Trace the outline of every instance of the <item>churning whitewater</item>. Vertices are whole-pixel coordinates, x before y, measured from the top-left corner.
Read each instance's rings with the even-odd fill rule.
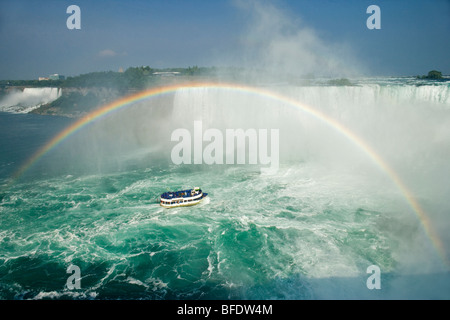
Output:
[[[449,177],[450,137],[450,86],[448,82],[417,81],[411,78],[355,79],[355,86],[263,86],[265,90],[287,99],[271,99],[255,90],[224,88],[186,87],[142,100],[102,117],[67,138],[41,157],[19,176],[13,174],[44,145],[72,122],[68,119],[5,113],[0,114],[2,138],[17,135],[17,126],[24,127],[19,139],[2,139],[2,150],[11,150],[0,157],[0,299],[309,299],[450,298],[448,211]],[[177,142],[170,139],[175,130],[184,129],[194,134],[196,121],[201,121],[203,133],[210,129],[225,136],[226,130],[279,130],[279,165],[275,173],[267,170],[267,164],[249,162],[251,146],[242,147],[247,160],[242,164],[172,163],[171,154]],[[169,190],[185,190],[199,185],[209,195],[203,203],[190,207],[166,209],[159,205],[158,196]],[[392,169],[426,214],[421,217],[386,167]],[[369,288],[369,266],[377,266],[381,273],[381,289]],[[71,286],[71,266],[77,266],[81,276],[77,286]],[[212,140],[202,139],[202,152]],[[315,110],[326,117],[319,118],[307,110]],[[342,125],[337,128],[328,118]]]

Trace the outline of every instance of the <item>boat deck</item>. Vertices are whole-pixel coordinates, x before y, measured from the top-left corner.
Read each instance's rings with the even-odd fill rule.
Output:
[[[201,188],[196,188],[192,189],[170,192],[166,192],[162,194],[160,198],[160,202],[161,206],[168,208],[180,206],[187,206],[196,204],[203,200],[208,194],[202,192]]]

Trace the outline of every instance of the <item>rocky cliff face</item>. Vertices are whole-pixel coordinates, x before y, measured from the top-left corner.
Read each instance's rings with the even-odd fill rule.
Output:
[[[38,108],[31,111],[33,113],[45,115],[54,115],[77,118],[77,117],[81,117],[93,110],[109,103],[117,99],[124,94],[118,91],[120,90],[109,88],[60,88],[61,92],[59,98],[49,103],[43,104]]]

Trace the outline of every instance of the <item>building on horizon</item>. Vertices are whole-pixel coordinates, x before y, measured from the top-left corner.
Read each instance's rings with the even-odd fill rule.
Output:
[[[46,77],[39,77],[38,80],[40,81],[57,80],[64,80],[65,78],[65,76],[57,74],[53,74]]]
[[[180,74],[180,72],[174,71],[165,71],[163,72],[155,72],[151,73],[154,75],[165,76],[175,76]]]

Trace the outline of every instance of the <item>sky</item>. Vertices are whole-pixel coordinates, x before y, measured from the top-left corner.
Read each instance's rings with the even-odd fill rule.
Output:
[[[380,76],[397,76],[422,75],[434,69],[450,75],[450,0],[347,0],[272,0],[140,0],[136,1],[128,0],[0,0],[0,80],[33,79],[55,73],[71,76],[97,71],[116,71],[134,66],[147,66],[158,68],[199,66],[238,67],[261,67],[297,74],[321,74],[335,77],[347,75]],[[68,29],[66,22],[72,15],[66,12],[70,4],[80,7],[80,29]],[[368,29],[366,22],[373,14],[365,12],[371,4],[380,7],[380,29]]]

